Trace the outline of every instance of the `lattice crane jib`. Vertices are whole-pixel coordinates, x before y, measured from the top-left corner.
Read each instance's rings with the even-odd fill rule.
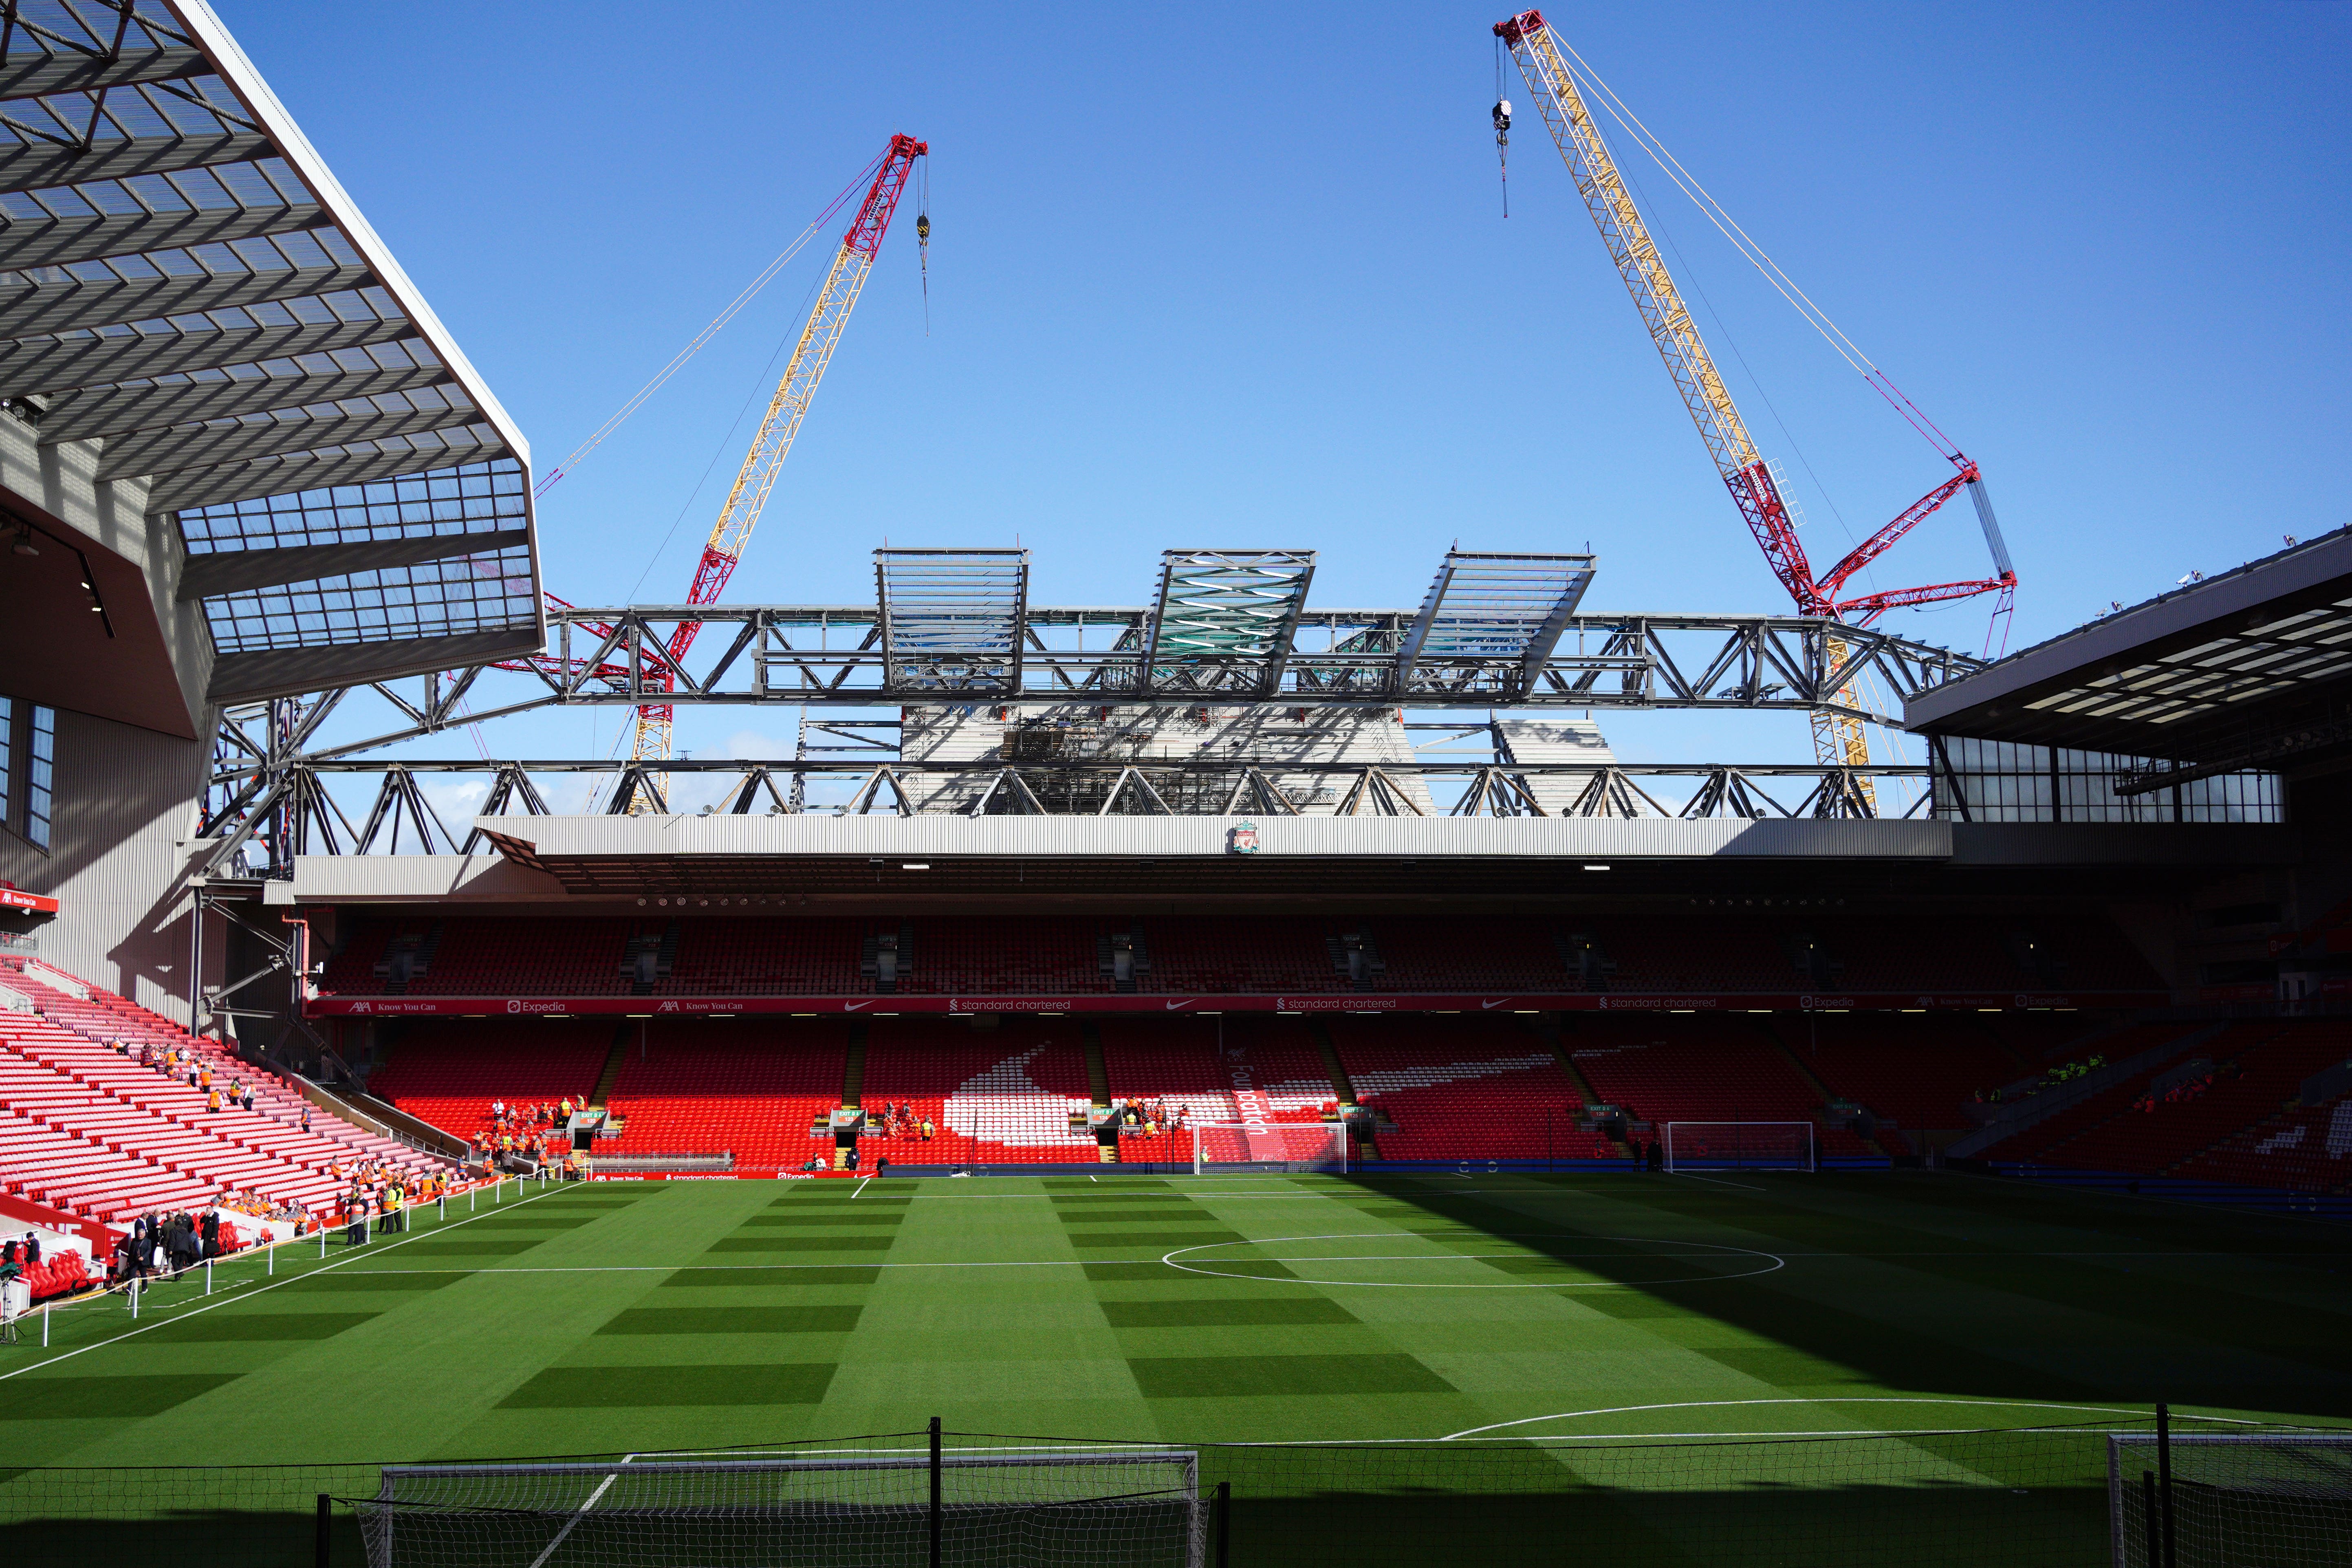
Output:
[[[1890,609],[1994,593],[2002,595],[1995,621],[2004,615],[2016,582],[1977,467],[1958,449],[1938,442],[1957,474],[1897,515],[1824,574],[1815,576],[1769,462],[1759,454],[1646,227],[1557,39],[1538,11],[1528,10],[1495,25],[1494,32],[1510,50],[1614,263],[1733,500],[1774,573],[1802,614],[1867,625]],[[1971,495],[1997,568],[1997,576],[1839,598],[1843,585],[1965,487]],[[1867,760],[1867,739],[1858,720],[1832,711],[1814,715],[1813,725],[1819,759],[1825,763]],[[1822,701],[1839,698],[1839,689],[1824,689]],[[1831,658],[1823,668],[1835,669],[1843,660]]]
[[[699,560],[687,603],[698,605],[717,603],[742,556],[864,285],[918,158],[928,155],[927,142],[895,133],[854,222],[845,233],[828,273]],[[632,759],[640,763],[659,762],[670,756],[673,711],[668,705],[639,709]],[[683,659],[702,626],[690,619],[677,624],[665,644],[668,665]],[[667,689],[673,682],[667,668],[646,673]]]

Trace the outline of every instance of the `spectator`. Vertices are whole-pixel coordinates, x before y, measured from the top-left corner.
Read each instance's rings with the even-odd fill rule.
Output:
[[[924,1142],[930,1142],[934,1136],[934,1125],[929,1118],[924,1117],[920,1123],[920,1139]]]
[[[206,1107],[208,1113],[216,1113],[222,1109],[222,1096],[216,1089],[207,1092]]]
[[[200,1230],[200,1256],[206,1260],[221,1256],[219,1231],[220,1220],[217,1210],[208,1210],[203,1220]]]
[[[301,1113],[300,1131],[308,1135],[311,1131],[311,1110],[306,1102]]]
[[[1654,1173],[1664,1172],[1664,1154],[1663,1142],[1654,1138],[1648,1145],[1646,1160],[1646,1170]]]
[[[26,1231],[24,1240],[24,1260],[28,1265],[40,1263],[42,1257],[42,1249],[37,1233],[31,1231]]]

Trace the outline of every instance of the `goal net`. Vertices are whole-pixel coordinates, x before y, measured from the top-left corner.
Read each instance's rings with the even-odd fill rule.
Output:
[[[1222,1172],[1345,1172],[1348,1167],[1348,1133],[1342,1123],[1268,1123],[1196,1124],[1193,1129],[1193,1171],[1196,1175]]]
[[[1664,1168],[1670,1172],[1724,1170],[1816,1170],[1815,1126],[1810,1121],[1670,1121],[1664,1127]]]
[[[817,1568],[949,1563],[982,1568],[1035,1563],[1134,1564],[1139,1568],[1202,1568],[1207,1526],[1192,1449],[945,1454],[936,1473],[928,1457],[866,1453],[747,1460],[385,1466],[378,1496],[353,1501],[371,1568]],[[935,1517],[940,1545],[934,1558],[929,1546]]]
[[[2111,1434],[2108,1446],[2112,1552],[2116,1568],[2168,1563],[2182,1568],[2261,1563],[2269,1568],[2310,1568],[2352,1562],[2352,1434],[2176,1434],[2169,1438],[2171,1543],[2166,1550],[2158,1438],[2151,1433]]]

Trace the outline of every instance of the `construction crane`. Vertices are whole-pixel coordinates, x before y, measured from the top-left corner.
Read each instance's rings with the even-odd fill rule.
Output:
[[[845,233],[832,266],[700,557],[687,602],[696,605],[716,604],[740,563],[865,282],[918,159],[928,155],[928,143],[894,133],[854,222]],[[673,706],[665,704],[638,708],[632,760],[640,764],[656,764],[671,756]],[[666,690],[674,688],[675,674],[703,625],[690,619],[676,626],[664,646],[663,668],[646,673]],[[641,792],[632,800],[632,811],[654,809]],[[927,215],[920,226],[926,246],[929,230]]]
[[[1890,609],[1997,593],[1996,623],[2011,609],[2016,580],[1977,465],[1921,419],[1913,421],[1958,471],[1905,510],[1825,573],[1815,575],[1771,467],[1757,449],[1633,202],[1557,41],[1539,12],[1531,9],[1495,25],[1494,31],[1510,51],[1670,374],[1747,525],[1801,615],[1864,626]],[[1964,488],[1970,493],[1998,574],[1979,579],[1840,597],[1845,584]],[[1817,759],[1826,763],[1863,766],[1870,762],[1866,732],[1850,708],[1835,704],[1848,686],[1846,639],[1824,627],[1824,668],[1830,678],[1811,717]],[[1864,374],[1903,409],[1909,404],[1873,366]],[[1508,129],[1509,106],[1498,101],[1494,112],[1498,143]],[[1876,802],[1865,778],[1856,778],[1856,789],[1874,814]]]

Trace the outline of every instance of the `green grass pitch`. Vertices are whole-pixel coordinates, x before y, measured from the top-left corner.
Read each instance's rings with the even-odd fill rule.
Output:
[[[1958,1428],[2130,1425],[2158,1398],[2203,1418],[2352,1425],[2352,1240],[2335,1226],[1941,1174],[1129,1177],[1070,1173],[1032,1178],[514,1186],[360,1247],[289,1248],[272,1276],[248,1259],[151,1293],[135,1325],[117,1301],[58,1313],[49,1343],[0,1347],[0,1519],[28,1468],[301,1464],[712,1449],[915,1430],[938,1415],[951,1433],[1213,1443],[1392,1442],[1359,1460],[1370,1492],[1486,1493],[1478,1520],[1511,1522],[1504,1463],[1564,1467],[1601,1486],[1665,1475],[1694,1435],[1916,1432],[1897,1444],[1743,1447],[1749,1468],[1797,1467],[1781,1479],[1705,1480],[1680,1506],[1618,1511],[1608,1534],[1644,1563],[1728,1559],[1694,1544],[1736,1505],[1750,1518],[1791,1489],[2002,1481]],[[1296,1451],[1269,1450],[1255,1469],[1234,1458],[1243,1539],[1331,1525],[1280,1514],[1281,1498],[1346,1489]],[[2065,1526],[2096,1547],[2105,1511],[2076,1447]],[[1484,1455],[1454,1486],[1429,1441]],[[1390,1561],[1370,1514],[1353,1555]]]

